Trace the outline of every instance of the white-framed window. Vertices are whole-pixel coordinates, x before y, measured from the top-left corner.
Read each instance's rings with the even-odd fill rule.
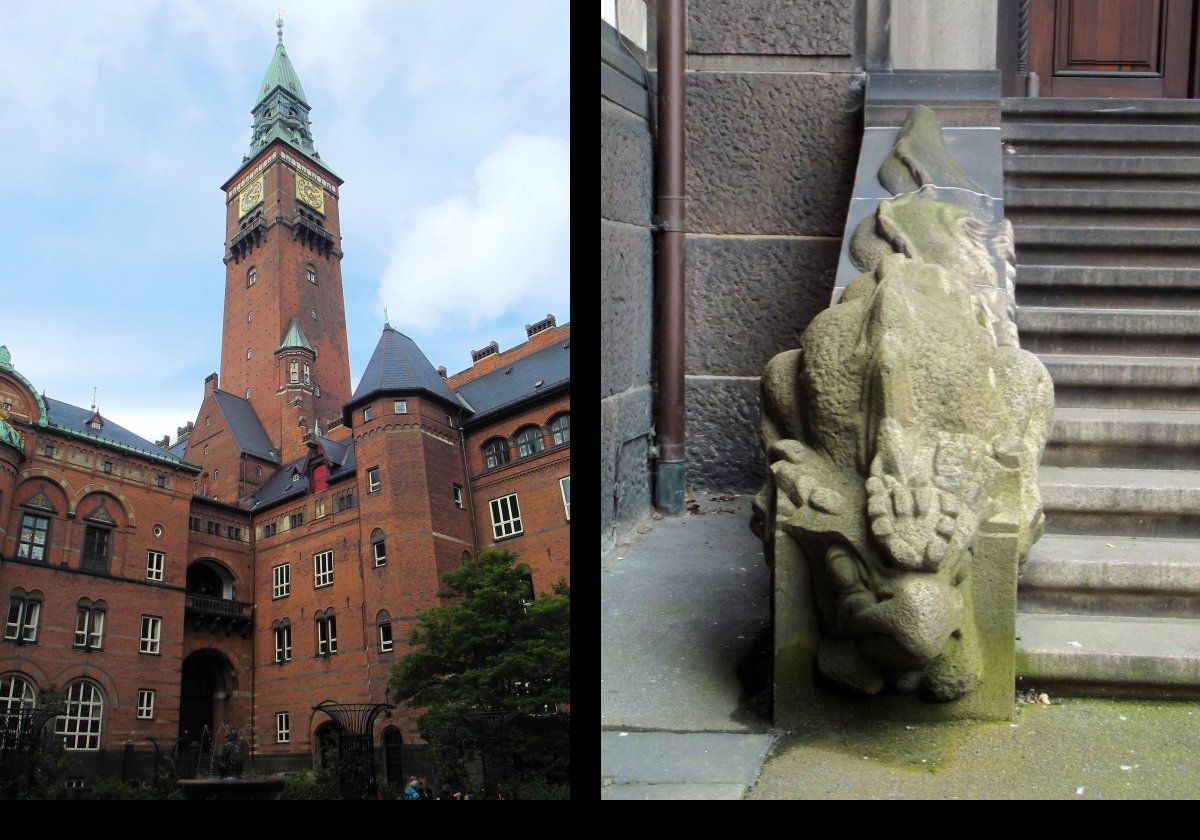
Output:
[[[248,322],[252,322],[253,316],[253,312],[252,310],[247,312],[247,320]]]
[[[330,550],[314,554],[314,588],[319,588],[333,584],[334,579],[334,558],[333,551]]]
[[[276,723],[276,743],[290,743],[290,713],[286,712],[278,712],[275,717]]]
[[[559,415],[551,420],[548,428],[552,436],[553,445],[557,446],[565,444],[570,442],[570,415],[566,413]]]
[[[318,613],[317,621],[318,639],[318,656],[329,656],[337,653],[336,616]]]
[[[299,363],[293,360],[290,364],[290,384],[299,384]]]
[[[148,551],[147,556],[147,565],[146,576],[147,580],[162,582],[164,579],[165,556],[163,552],[152,551]]]
[[[142,615],[141,622],[139,653],[155,655],[160,653],[162,619],[154,616]]]
[[[494,539],[500,539],[516,535],[523,532],[517,494],[513,494],[493,500],[489,502]]]
[[[371,493],[378,491],[381,487],[380,470],[377,466],[368,470],[367,474],[368,478],[368,492]]]
[[[373,554],[375,567],[381,567],[387,565],[386,546],[385,541],[381,540],[373,543]]]
[[[290,562],[275,566],[272,570],[273,590],[272,597],[276,599],[288,596],[290,593]]]
[[[284,623],[274,629],[275,649],[275,663],[291,661],[292,657],[292,640],[290,623]]]
[[[394,647],[392,624],[389,622],[379,624],[379,648],[380,652],[392,652]]]
[[[570,475],[560,479],[560,489],[564,505],[566,520],[570,522]]]
[[[462,486],[455,484],[453,487],[453,498],[455,507],[462,509],[463,507],[463,490]]]
[[[65,714],[56,719],[55,733],[63,738],[65,749],[73,751],[90,751],[99,749],[104,705],[103,696],[97,686],[90,682],[82,680],[69,684],[67,693]]]
[[[136,715],[136,719],[151,720],[154,718],[154,714],[156,695],[156,690],[146,689],[139,689]]]
[[[369,422],[372,418],[372,406],[368,406],[362,410],[363,422]]]
[[[314,518],[318,519],[324,517],[326,512],[326,499],[320,499],[314,502]]]
[[[394,400],[394,414],[407,414],[407,405],[406,400]]]
[[[304,362],[303,369],[304,384],[311,384],[311,376],[310,365]]]
[[[96,650],[102,649],[105,618],[105,612],[104,608],[82,602],[78,607],[73,646],[77,648]]]
[[[7,736],[18,737],[22,730],[22,713],[36,707],[36,697],[32,684],[21,675],[10,674],[0,678],[0,748],[4,745]]]
[[[519,431],[515,439],[518,451],[518,458],[529,457],[544,450],[544,437],[540,427],[530,426]]]
[[[6,622],[4,639],[8,641],[15,641],[19,643],[36,643],[42,600],[38,593],[26,594],[19,590],[11,596]]]
[[[249,348],[246,351],[246,359],[248,360],[252,359],[252,350],[253,349]]]
[[[317,284],[317,277],[315,269],[311,267],[306,267],[306,277],[309,282],[313,284]]]
[[[47,517],[26,513],[23,514],[17,549],[18,557],[41,561],[46,560],[46,550],[48,546],[48,533],[51,520]]]
[[[253,268],[249,270],[247,277],[247,286],[253,286],[257,280],[257,276],[256,269]]]
[[[245,390],[245,399],[248,400],[250,399],[251,391],[250,387]]]

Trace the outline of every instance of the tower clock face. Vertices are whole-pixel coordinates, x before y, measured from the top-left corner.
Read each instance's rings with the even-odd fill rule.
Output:
[[[264,179],[261,174],[239,194],[239,218],[245,216],[247,212],[262,202],[264,189]]]
[[[324,191],[320,186],[297,174],[296,179],[296,197],[317,211],[323,213],[324,211]]]

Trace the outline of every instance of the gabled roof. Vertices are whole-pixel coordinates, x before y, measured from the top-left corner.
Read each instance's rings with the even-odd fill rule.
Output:
[[[188,442],[188,438],[185,438],[172,446],[166,449],[168,453],[178,458],[182,459],[186,450]]]
[[[309,479],[306,469],[311,453],[289,461],[280,467],[257,492],[251,495],[252,510],[258,510],[294,497],[306,495],[309,490]],[[336,442],[322,436],[314,436],[311,442],[321,449],[330,467],[328,481],[332,483],[353,474],[357,466],[353,441],[348,439],[344,442]],[[297,480],[292,481],[293,472],[298,474]]]
[[[297,74],[287,54],[281,38],[278,43],[267,71],[256,102],[256,106],[264,100],[277,87],[282,88],[307,105],[307,101],[301,84]]]
[[[186,463],[182,457],[162,448],[114,422],[101,416],[101,429],[95,429],[87,424],[97,413],[94,409],[78,407],[46,396],[47,427],[63,431],[75,436],[95,440],[100,443],[111,445],[151,459],[196,469],[194,465]]]
[[[279,347],[275,352],[277,353],[286,349],[292,349],[297,348],[306,350],[316,355],[317,351],[308,340],[298,321],[296,316],[292,316]]]
[[[391,391],[406,392],[421,391],[455,405],[461,404],[454,393],[412,339],[385,323],[381,337],[357,387],[350,402],[352,404],[378,393]]]
[[[213,392],[214,399],[226,419],[227,425],[240,451],[258,458],[278,464],[278,454],[273,450],[272,443],[249,401],[218,389]]]
[[[457,392],[475,412],[468,422],[473,423],[492,413],[536,397],[570,381],[570,339],[567,338],[461,385]]]

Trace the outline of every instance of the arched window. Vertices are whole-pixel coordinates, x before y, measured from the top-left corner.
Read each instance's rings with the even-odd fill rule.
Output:
[[[325,611],[316,613],[314,617],[317,627],[317,646],[318,656],[330,656],[338,653],[336,627],[336,620],[334,611],[332,608]]]
[[[11,592],[5,627],[4,639],[19,644],[36,642],[42,604],[44,600],[42,593],[36,590],[28,593],[18,587]]]
[[[470,563],[472,559],[471,555],[469,551],[463,551],[462,557],[463,563]]]
[[[381,567],[386,565],[387,561],[385,537],[384,532],[380,529],[374,529],[371,535],[372,549],[375,567]]]
[[[299,363],[293,360],[290,364],[290,384],[298,384],[299,380]]]
[[[66,712],[56,720],[55,733],[63,737],[65,749],[75,751],[90,750],[98,750],[100,746],[104,701],[102,693],[96,685],[88,681],[80,680],[69,684],[66,699]]]
[[[257,273],[256,268],[252,267],[247,271],[247,288],[251,287],[256,283],[257,277]]]
[[[502,465],[508,463],[510,459],[510,451],[507,441],[503,438],[494,438],[484,443],[483,450],[486,469],[492,469]]]
[[[317,284],[317,276],[316,271],[314,267],[310,265],[306,267],[306,279],[311,283],[315,285]]]
[[[248,360],[252,359],[252,349],[248,348],[246,351],[246,359]]]
[[[22,713],[34,709],[36,702],[36,697],[32,683],[19,674],[7,674],[0,678],[0,747],[4,746],[9,737],[17,738],[21,734],[23,722]]]
[[[304,384],[311,384],[311,377],[310,366],[307,362],[303,366]]]
[[[529,457],[544,450],[544,440],[541,428],[534,426],[529,426],[517,431],[516,440],[519,458]]]
[[[376,618],[376,623],[378,627],[379,639],[379,652],[391,652],[394,647],[392,626],[390,614],[385,610],[380,610]]]
[[[570,417],[569,413],[563,413],[553,418],[549,425],[549,430],[552,436],[553,445],[557,446],[565,444],[570,442]]]

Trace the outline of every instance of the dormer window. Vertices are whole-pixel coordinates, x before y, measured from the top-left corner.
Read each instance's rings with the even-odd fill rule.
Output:
[[[299,479],[299,474],[297,471],[293,471],[292,476],[292,482],[297,482]]]
[[[88,423],[89,427],[95,430],[99,430],[102,428],[102,424],[100,420],[96,419],[91,421]]]

